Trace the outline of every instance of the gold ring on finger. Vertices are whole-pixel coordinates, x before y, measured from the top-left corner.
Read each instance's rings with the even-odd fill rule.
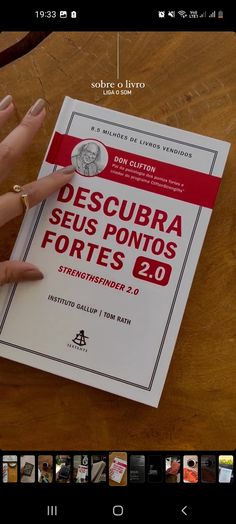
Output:
[[[24,209],[25,213],[29,210],[30,207],[28,194],[24,192],[24,190],[21,186],[16,184],[16,185],[13,186],[13,191],[17,193],[19,193],[19,195],[21,199]]]

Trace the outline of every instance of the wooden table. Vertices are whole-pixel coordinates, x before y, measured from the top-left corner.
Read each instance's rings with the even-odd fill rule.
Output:
[[[233,142],[222,185],[201,255],[159,408],[153,408],[3,359],[0,368],[0,447],[7,449],[113,450],[164,449],[233,449],[236,441],[236,258],[236,112],[236,88],[235,33],[120,33],[120,79],[146,83],[146,89],[138,89],[130,96],[104,96],[100,90],[90,88],[90,83],[101,80],[116,81],[116,33],[53,33],[43,40],[37,47],[14,62],[6,65],[0,71],[0,96],[12,93],[17,104],[17,112],[6,132],[17,123],[32,103],[39,97],[46,98],[48,105],[48,118],[37,139],[4,185],[4,192],[16,182],[20,184],[36,177],[59,111],[64,95],[69,96],[188,130]],[[1,259],[10,255],[19,226],[19,220],[15,220],[2,231]],[[21,39],[24,34],[2,34],[0,36],[0,50]]]

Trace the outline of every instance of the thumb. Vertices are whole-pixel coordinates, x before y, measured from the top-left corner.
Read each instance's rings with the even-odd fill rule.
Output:
[[[24,262],[14,261],[5,261],[0,263],[0,285],[2,285],[13,282],[28,281],[34,280],[38,280],[43,278],[43,274],[37,267],[32,264]]]

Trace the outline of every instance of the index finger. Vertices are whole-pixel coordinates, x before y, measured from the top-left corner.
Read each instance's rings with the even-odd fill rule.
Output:
[[[74,171],[74,166],[68,166],[47,176],[41,178],[33,182],[27,184],[22,187],[22,192],[27,194],[29,202],[30,208],[47,198],[53,193],[69,182],[73,175]],[[20,193],[9,192],[0,196],[0,227],[15,217],[22,215],[24,210],[20,195]]]

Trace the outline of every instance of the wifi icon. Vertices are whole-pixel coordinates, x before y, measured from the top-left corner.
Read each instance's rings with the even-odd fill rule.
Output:
[[[183,18],[187,17],[187,15],[186,11],[180,10],[182,11],[178,11],[178,14]]]

